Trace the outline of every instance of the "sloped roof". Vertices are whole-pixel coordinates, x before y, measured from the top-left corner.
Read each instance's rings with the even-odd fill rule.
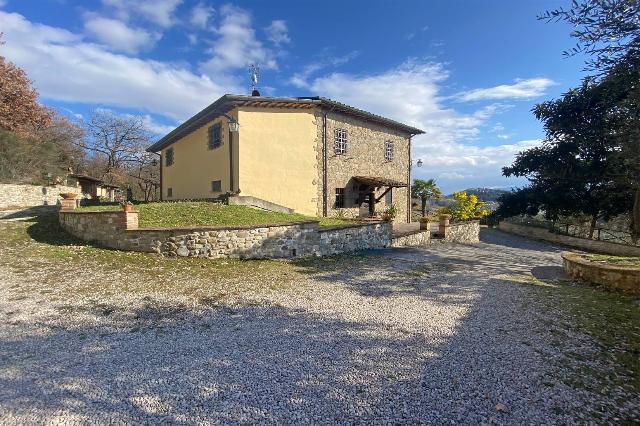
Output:
[[[414,135],[424,133],[424,131],[384,117],[323,97],[271,97],[236,95],[226,94],[205,108],[173,130],[157,142],[146,149],[150,152],[158,152],[210,121],[240,106],[275,108],[310,109],[318,107],[327,110],[335,111],[356,117]]]

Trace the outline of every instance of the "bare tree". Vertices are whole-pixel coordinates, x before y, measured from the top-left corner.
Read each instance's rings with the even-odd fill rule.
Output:
[[[141,117],[129,116],[120,116],[106,110],[96,110],[84,125],[86,138],[82,141],[82,147],[97,156],[102,158],[104,162],[104,168],[101,178],[111,183],[122,180],[128,169],[136,167],[145,151],[145,147],[150,144],[150,133]]]
[[[138,161],[131,169],[129,175],[135,182],[139,190],[142,194],[144,201],[154,201],[158,199],[160,185],[159,176],[159,164],[156,153],[145,153],[139,156]]]

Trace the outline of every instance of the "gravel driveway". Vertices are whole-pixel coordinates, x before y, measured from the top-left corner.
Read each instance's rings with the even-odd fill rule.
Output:
[[[45,275],[42,270],[56,264],[54,260],[28,268],[11,267],[0,261],[0,424],[170,423],[175,424],[279,423],[286,424],[419,424],[569,424],[580,422],[640,421],[637,395],[613,384],[605,392],[571,385],[571,378],[585,367],[607,372],[613,367],[594,356],[598,344],[572,327],[572,316],[548,295],[560,275],[559,248],[491,230],[483,230],[482,243],[472,246],[435,244],[426,249],[394,249],[368,252],[358,256],[282,263],[281,276],[296,282],[275,291],[258,291],[235,301],[192,300],[185,296],[122,291],[97,297],[52,297],[60,283],[101,287],[138,279],[135,274],[112,272],[96,277],[81,269]],[[194,280],[198,270],[174,278],[182,283]],[[254,275],[246,279],[258,289],[263,279]],[[584,360],[566,356],[573,352],[583,354]],[[48,290],[25,292],[24,288]]]

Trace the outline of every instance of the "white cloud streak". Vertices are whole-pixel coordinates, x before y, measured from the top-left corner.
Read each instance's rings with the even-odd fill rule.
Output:
[[[83,42],[81,36],[66,30],[45,25],[32,23],[17,13],[0,12],[0,20],[3,24],[6,44],[0,48],[4,56],[26,70],[43,97],[57,100],[134,108],[159,114],[178,120],[184,120],[229,90],[240,90],[237,86],[224,87],[207,76],[196,74],[182,66],[150,60],[144,60],[110,52],[103,47],[95,44]]]
[[[91,35],[100,42],[113,50],[131,53],[135,53],[144,48],[151,48],[160,37],[160,34],[153,34],[142,29],[131,28],[121,21],[97,16],[92,16],[87,19],[84,24],[85,32]]]
[[[291,40],[288,35],[288,30],[286,22],[283,20],[273,20],[269,26],[265,30],[270,41],[272,41],[277,47],[283,44],[290,43]]]
[[[225,5],[220,9],[221,23],[216,31],[218,38],[211,43],[211,50],[212,58],[201,64],[200,69],[206,74],[217,74],[232,69],[243,68],[254,62],[266,69],[276,69],[277,65],[273,52],[265,47],[256,37],[250,14],[246,10],[230,5]]]
[[[214,8],[205,4],[201,2],[194,6],[191,12],[190,23],[197,28],[202,30],[207,29],[210,19],[214,13]]]
[[[183,0],[102,0],[103,4],[108,7],[113,8],[119,19],[126,21],[130,19],[132,15],[138,16],[164,28],[168,28],[176,23],[174,16],[176,10]]]
[[[554,81],[547,78],[533,78],[531,79],[521,79],[517,80],[512,84],[499,85],[491,88],[475,89],[457,94],[456,98],[461,101],[497,100],[502,99],[528,99],[540,96],[545,94],[547,88],[556,84]]]

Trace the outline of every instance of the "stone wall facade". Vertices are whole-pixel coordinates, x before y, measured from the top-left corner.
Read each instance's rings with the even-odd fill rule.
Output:
[[[573,237],[549,232],[547,229],[510,223],[507,221],[500,221],[498,228],[503,231],[535,239],[548,241],[559,244],[596,252],[622,256],[640,256],[640,247],[595,240]]]
[[[286,258],[309,256],[322,256],[360,250],[386,247],[390,246],[391,236],[391,224],[379,222],[331,229],[318,229],[318,222],[314,221],[297,222],[284,225],[268,225],[237,227],[150,228],[138,229],[138,212],[88,212],[60,211],[59,216],[60,224],[66,231],[80,239],[95,243],[101,246],[123,250],[155,253],[169,257],[241,258],[245,259]]]
[[[59,202],[60,198],[59,193],[71,193],[80,194],[80,186],[65,186],[61,185],[43,186],[20,184],[0,184],[0,209],[19,208],[41,206],[56,206]]]
[[[387,127],[335,112],[328,112],[326,124],[327,172],[327,216],[359,217],[360,209],[357,203],[358,194],[357,189],[358,183],[353,180],[353,176],[368,176],[388,178],[405,183],[409,186],[410,135]],[[323,114],[321,110],[316,117],[318,132],[317,144],[318,176],[318,215],[322,217],[323,209]],[[407,215],[409,196],[409,189],[405,188],[393,188],[391,192],[391,203],[397,207],[396,221],[407,222]],[[334,129],[343,129],[347,131],[347,153],[337,155],[334,150]],[[344,188],[345,208],[335,207],[336,188]],[[393,159],[389,161],[385,160],[385,141],[393,141]],[[376,206],[376,212],[382,212],[387,208],[389,199],[385,197]],[[383,194],[384,188],[376,193],[376,198]]]
[[[640,268],[636,267],[627,267],[595,263],[583,258],[580,254],[567,252],[562,253],[563,266],[568,275],[575,279],[605,286],[607,288],[632,295],[640,295]]]

